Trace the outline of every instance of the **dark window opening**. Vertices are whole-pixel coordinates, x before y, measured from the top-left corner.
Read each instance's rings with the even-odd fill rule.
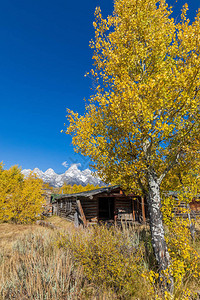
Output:
[[[99,199],[99,219],[102,220],[114,220],[114,198],[106,197],[102,197],[100,198]]]

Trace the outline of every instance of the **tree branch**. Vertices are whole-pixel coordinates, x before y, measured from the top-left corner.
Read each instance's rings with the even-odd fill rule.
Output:
[[[179,157],[180,157],[180,153],[178,152],[175,157],[173,161],[172,159],[172,162],[166,167],[164,171],[160,176],[158,180],[158,182],[160,185],[162,181],[167,174],[173,167],[178,161]]]

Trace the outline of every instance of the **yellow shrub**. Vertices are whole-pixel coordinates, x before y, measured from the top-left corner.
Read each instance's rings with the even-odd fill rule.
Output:
[[[186,286],[190,280],[190,282],[197,286],[200,284],[199,277],[200,279],[200,257],[194,247],[191,241],[191,235],[189,227],[189,222],[188,218],[179,217],[175,215],[173,208],[178,205],[174,198],[166,197],[163,201],[163,206],[162,208],[164,221],[167,226],[167,230],[166,241],[168,246],[168,250],[171,258],[171,271],[173,275],[175,284],[175,296],[184,299],[190,299],[188,295],[196,292],[195,291],[189,290]],[[179,211],[185,214],[189,212],[187,208],[179,208]],[[181,194],[179,196],[179,200],[181,201],[185,200]]]
[[[134,237],[134,233],[127,238],[123,231],[118,230],[115,228],[108,228],[105,226],[97,226],[88,230],[76,232],[71,238],[64,239],[63,234],[57,244],[60,246],[65,246],[71,250],[76,265],[81,266],[87,279],[98,287],[106,289],[112,288],[117,294],[118,296],[127,299],[131,299],[138,296],[142,299],[152,299],[153,292],[149,280],[142,275],[145,269],[143,259],[144,248],[135,242]]]

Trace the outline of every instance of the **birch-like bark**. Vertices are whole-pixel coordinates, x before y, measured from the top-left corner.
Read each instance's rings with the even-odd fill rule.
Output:
[[[170,257],[165,239],[163,221],[161,209],[160,184],[159,181],[153,171],[149,171],[148,178],[149,191],[148,194],[148,206],[150,218],[150,227],[154,252],[158,265],[159,269],[160,279],[164,280],[161,283],[165,289],[166,289],[171,293],[173,293],[174,284],[173,283],[173,278],[170,274],[170,270],[169,270],[170,264]],[[165,276],[163,271],[168,270],[169,272],[169,277]]]
[[[159,275],[160,280],[162,279],[161,283],[162,287],[172,294],[174,287],[174,283],[173,278],[170,272],[170,257],[165,239],[164,232],[164,228],[161,207],[160,186],[163,179],[176,162],[177,162],[179,154],[177,154],[175,158],[166,168],[159,178],[158,178],[156,173],[150,164],[151,158],[152,138],[151,140],[146,139],[143,145],[143,149],[145,156],[147,168],[148,190],[147,197],[149,214],[150,218],[150,227],[152,240],[152,244],[159,269]],[[164,273],[167,272],[168,276]]]

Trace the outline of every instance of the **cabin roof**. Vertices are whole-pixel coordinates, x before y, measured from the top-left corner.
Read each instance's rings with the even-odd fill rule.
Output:
[[[110,193],[114,190],[120,188],[120,185],[115,185],[115,186],[99,188],[97,189],[83,192],[70,194],[52,194],[51,199],[51,203],[55,203],[58,200],[69,198],[77,198],[77,197],[81,198],[85,198],[100,194],[105,193]]]

